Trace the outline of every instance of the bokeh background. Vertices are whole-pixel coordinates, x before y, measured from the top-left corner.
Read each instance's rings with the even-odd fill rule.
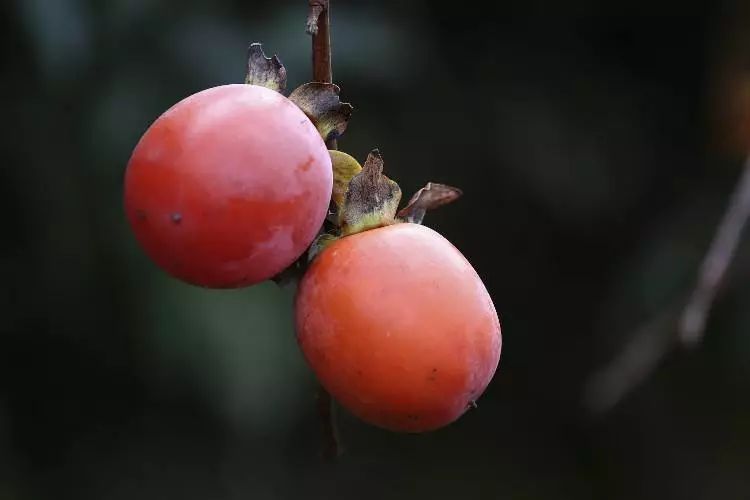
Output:
[[[426,223],[454,241],[481,274],[502,317],[504,341],[500,370],[477,407],[449,428],[426,435],[395,435],[364,425],[342,411],[338,417],[346,454],[335,464],[323,462],[314,381],[295,343],[290,312],[292,292],[269,283],[247,290],[211,291],[184,285],[162,274],[135,245],[122,211],[122,175],[132,147],[157,115],[185,96],[210,86],[243,81],[247,43],[258,40],[288,66],[291,88],[308,80],[311,68],[305,1],[11,0],[1,4],[3,126],[0,189],[3,237],[0,330],[0,500],[73,499],[79,500],[356,498],[651,499],[745,499],[750,497],[750,251],[745,241],[710,319],[704,341],[695,349],[667,349],[659,365],[615,406],[602,409],[585,396],[593,376],[621,353],[637,329],[688,292],[750,147],[750,82],[750,10],[745,0],[512,2],[336,1],[332,5],[334,79],[357,110],[339,146],[362,160],[373,146],[383,151],[387,171],[409,194],[429,180],[462,186],[466,197],[429,215]]]

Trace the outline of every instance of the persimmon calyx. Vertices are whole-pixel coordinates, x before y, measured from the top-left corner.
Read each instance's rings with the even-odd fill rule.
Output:
[[[357,160],[348,154],[337,150],[328,150],[331,157],[333,172],[333,185],[332,200],[336,208],[335,219],[336,224],[340,226],[347,193],[349,189],[349,184],[354,177],[361,172],[362,167]]]
[[[395,216],[401,197],[401,190],[396,182],[383,175],[383,160],[378,150],[374,149],[369,155],[361,171],[351,178],[340,213],[339,220],[341,235],[344,236],[387,225],[396,222]]]
[[[316,127],[324,141],[337,138],[344,133],[353,110],[352,104],[341,102],[339,96],[340,88],[336,85],[331,83],[311,82],[303,85],[292,91],[288,98],[298,106],[308,117]]]
[[[285,91],[287,83],[287,71],[276,54],[269,58],[266,56],[262,48],[262,44],[255,42],[250,45],[248,49],[247,64],[247,71],[245,79],[246,84],[262,86],[281,93]]]
[[[421,224],[427,211],[434,209],[452,202],[459,198],[464,193],[458,188],[442,184],[429,182],[422,188],[414,194],[405,207],[398,212],[397,216],[406,222]]]
[[[334,242],[340,238],[336,236],[328,233],[323,233],[318,236],[314,241],[309,249],[307,253],[308,257],[308,262],[310,262],[321,252],[327,247]]]
[[[413,195],[405,207],[398,211],[398,207],[402,193],[397,183],[383,175],[384,160],[376,148],[369,155],[363,168],[351,155],[338,151],[329,151],[332,161],[334,180],[332,201],[337,210],[332,221],[338,226],[340,235],[345,236],[394,223],[403,222],[421,224],[427,211],[432,210],[454,201],[462,195],[462,191],[458,188],[444,184],[429,182]]]

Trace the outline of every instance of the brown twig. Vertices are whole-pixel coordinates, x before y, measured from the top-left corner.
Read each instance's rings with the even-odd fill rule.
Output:
[[[306,30],[312,37],[313,80],[317,82],[329,83],[333,83],[332,74],[330,32],[330,0],[309,0],[309,12],[306,25]],[[329,139],[326,143],[329,149],[337,149],[337,144],[336,139]]]
[[[585,404],[592,412],[604,412],[614,407],[629,393],[649,376],[672,350],[679,345],[693,347],[703,338],[707,319],[715,299],[725,279],[750,215],[750,156],[747,157],[739,180],[709,248],[702,262],[695,287],[687,294],[686,298],[674,304],[635,331],[627,345],[611,363],[592,376],[586,389]]]
[[[331,60],[329,0],[309,0],[309,11],[306,26],[306,32],[312,36],[312,52],[313,80],[317,82],[332,83],[332,71]],[[317,405],[323,428],[323,433],[325,441],[324,456],[328,459],[335,459],[340,453],[340,447],[335,419],[334,402],[329,393],[321,385],[317,393]],[[327,147],[332,150],[337,149],[337,139],[329,139],[326,143]]]

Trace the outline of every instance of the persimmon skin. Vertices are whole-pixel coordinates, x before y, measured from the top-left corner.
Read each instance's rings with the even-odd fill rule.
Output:
[[[269,279],[293,263],[311,244],[326,216],[333,183],[330,155],[316,128],[298,107],[279,93],[259,86],[241,84],[219,86],[199,92],[177,103],[157,119],[144,134],[135,148],[126,168],[124,198],[126,215],[140,245],[157,265],[173,276],[191,284],[214,288],[231,288],[251,285]]]
[[[498,366],[502,343],[499,319],[490,296],[473,267],[453,245],[435,231],[417,224],[399,223],[345,237],[334,242],[317,256],[301,281],[295,301],[296,331],[301,350],[321,383],[341,405],[366,422],[394,431],[423,432],[446,426],[460,417],[486,389]]]

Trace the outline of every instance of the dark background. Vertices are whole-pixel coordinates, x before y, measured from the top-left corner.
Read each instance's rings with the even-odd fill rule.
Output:
[[[287,65],[291,89],[310,78],[310,41],[304,33],[306,1],[14,0],[2,4],[2,174],[2,310],[0,314],[0,500],[62,499],[491,498],[516,499],[750,499],[750,249],[746,241],[708,324],[705,341],[693,350],[669,349],[657,368],[610,410],[593,412],[585,390],[597,371],[622,351],[638,327],[687,293],[735,182],[750,135],[742,138],[742,104],[734,95],[750,62],[750,16],[744,1],[661,2],[657,1],[389,2],[332,0],[334,79],[357,110],[339,146],[362,160],[373,146],[381,148],[388,175],[398,179],[407,196],[430,179],[463,187],[465,198],[428,216],[426,223],[454,242],[481,274],[501,315],[504,340],[500,369],[477,408],[446,429],[425,435],[397,435],[370,427],[342,412],[339,421],[346,452],[336,465],[321,461],[314,381],[294,341],[290,310],[292,292],[269,283],[247,290],[210,291],[184,285],[163,275],[136,246],[122,211],[122,174],[132,148],[150,123],[173,103],[203,88],[243,80],[247,43],[258,40]]]

